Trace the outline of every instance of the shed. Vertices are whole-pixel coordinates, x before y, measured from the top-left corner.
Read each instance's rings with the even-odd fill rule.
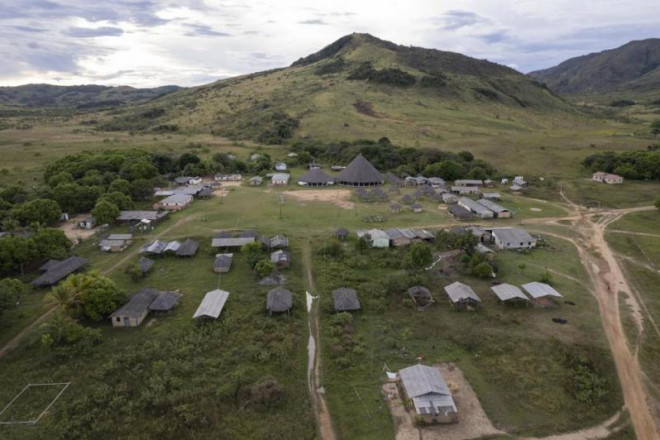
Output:
[[[274,173],[271,179],[271,184],[277,186],[282,185],[280,186],[288,185],[289,179],[290,179],[290,175],[286,173]]]
[[[469,198],[465,197],[461,197],[458,202],[459,206],[463,207],[475,214],[478,218],[487,219],[494,218],[495,216],[494,212],[483,205]]]
[[[89,230],[94,228],[96,225],[96,221],[94,217],[93,216],[89,216],[84,219],[78,223],[78,227]]]
[[[181,243],[175,240],[168,242],[165,248],[164,252],[168,252],[175,253],[180,249]]]
[[[258,186],[262,185],[263,179],[261,176],[254,176],[250,178],[249,181],[250,186]]]
[[[343,287],[338,289],[337,289],[332,292],[333,298],[334,308],[335,312],[350,311],[360,310],[360,303],[357,294],[356,290],[349,288]]]
[[[473,219],[474,215],[470,211],[463,207],[457,204],[451,205],[446,209],[452,216],[458,220],[465,221]]]
[[[289,242],[287,237],[283,235],[276,235],[270,239],[270,245],[269,243],[270,248],[285,248],[289,246]]]
[[[183,241],[176,252],[176,256],[181,257],[191,257],[195,256],[199,247],[199,242],[188,238]]]
[[[289,267],[291,263],[291,256],[289,252],[285,250],[278,250],[270,254],[270,259],[271,263],[277,268],[280,269]]]
[[[99,242],[99,247],[101,251],[106,252],[118,252],[122,251],[132,243],[133,234],[109,234],[107,237]]]
[[[286,281],[286,277],[285,277],[278,272],[274,270],[271,274],[265,277],[261,280],[259,281],[259,285],[270,286],[280,285],[285,283]]]
[[[451,193],[447,192],[441,194],[442,201],[446,204],[454,204],[458,202],[458,197]]]
[[[37,286],[50,286],[56,284],[61,280],[85,266],[89,261],[88,259],[76,256],[72,256],[64,260],[50,260],[39,269],[46,272],[31,282],[32,285]]]
[[[179,184],[180,185],[185,185],[189,183],[192,178],[191,176],[180,176],[182,177],[177,177],[174,179],[175,183]]]
[[[138,260],[138,265],[143,274],[147,273],[151,270],[155,263],[154,260],[144,257],[140,257],[139,262]]]
[[[391,213],[399,213],[403,206],[398,203],[392,203],[389,208]]]
[[[490,210],[494,212],[496,218],[510,218],[512,215],[511,211],[504,207],[496,203],[491,200],[485,198],[477,201],[477,202],[485,207]]]
[[[218,289],[207,292],[204,297],[193,316],[193,320],[201,317],[217,319],[220,315],[229,296],[229,292]]]
[[[472,187],[484,185],[482,180],[472,179],[458,179],[460,180],[455,180],[454,185],[458,187]]]
[[[424,229],[416,229],[412,230],[415,235],[415,238],[423,241],[432,242],[436,238],[434,234]]]
[[[111,322],[115,328],[126,328],[139,326],[149,313],[149,307],[159,294],[159,291],[153,288],[144,288],[132,296],[129,301],[110,315]]]
[[[439,370],[434,367],[419,364],[399,370],[401,392],[405,400],[410,399],[418,417],[422,418],[427,423],[452,423],[458,421],[458,411],[449,388],[443,378]]]
[[[408,297],[409,295],[417,306],[424,309],[434,303],[433,297],[429,289],[423,286],[413,286],[407,290]]]
[[[497,228],[492,230],[492,236],[497,247],[502,250],[507,249],[513,249],[532,248],[536,246],[537,240],[529,234],[526,230],[518,228]]]
[[[360,230],[356,231],[359,238],[365,237],[370,243],[372,247],[379,248],[388,248],[390,244],[390,239],[387,233],[379,229],[371,229],[369,230]]]
[[[482,197],[485,199],[493,200],[497,200],[501,199],[501,194],[498,192],[484,192],[483,194],[482,192]]]
[[[166,248],[168,243],[158,240],[157,240],[143,246],[138,253],[144,253],[156,255],[160,255],[164,252]]]
[[[157,203],[157,206],[162,209],[170,211],[175,211],[180,210],[190,205],[193,201],[193,196],[186,194],[173,194]]]
[[[213,188],[209,186],[205,186],[195,195],[199,198],[205,199],[209,199],[213,196],[213,192],[214,192]]]
[[[149,310],[157,312],[164,312],[171,311],[178,303],[182,295],[180,293],[171,291],[164,292],[160,292],[158,295],[150,305]]]
[[[563,296],[551,286],[545,283],[537,282],[530,282],[522,285],[523,289],[528,292],[531,297],[535,299],[548,296],[562,298]]]
[[[529,300],[525,294],[516,286],[507,283],[503,283],[497,285],[491,286],[491,290],[495,293],[499,300],[504,302],[511,301],[523,301],[528,302]]]
[[[335,237],[341,240],[343,240],[347,239],[350,233],[348,229],[342,227],[335,229]]]
[[[395,228],[391,228],[384,231],[389,237],[389,238],[393,246],[398,247],[409,245],[411,242],[410,238],[402,234],[400,230]]]
[[[280,162],[275,164],[275,169],[278,171],[286,171],[287,169],[287,164],[283,162]]]
[[[274,313],[278,313],[287,312],[291,310],[292,306],[292,300],[293,296],[291,292],[287,290],[280,286],[268,291],[267,298],[267,310],[270,314]]]
[[[167,211],[121,211],[120,216],[116,219],[121,222],[139,222],[144,220],[148,220],[152,222],[155,222],[160,220],[169,214]]]
[[[480,298],[478,296],[471,287],[458,281],[444,287],[444,289],[449,297],[452,303],[458,305],[476,305],[481,302]]]
[[[213,271],[216,273],[225,273],[229,272],[232,264],[233,258],[233,254],[229,253],[224,254],[216,254],[213,266]]]
[[[384,183],[384,176],[360,153],[348,166],[339,173],[335,180],[338,184],[348,186],[376,186]]]
[[[237,238],[230,237],[224,238],[212,238],[212,247],[217,248],[240,248],[247,243],[251,243],[255,241],[255,237],[235,237]]]

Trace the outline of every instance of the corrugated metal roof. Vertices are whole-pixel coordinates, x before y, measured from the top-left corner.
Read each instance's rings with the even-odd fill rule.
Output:
[[[537,282],[530,282],[532,283],[523,284],[522,286],[534,299],[546,296],[563,297],[560,293],[556,291],[553,287],[545,283]]]
[[[536,241],[536,239],[529,234],[526,230],[518,228],[505,228],[499,229],[493,229],[492,234],[494,236],[502,243],[523,243]]]
[[[456,303],[467,300],[481,301],[477,294],[473,290],[470,286],[457,281],[449,285],[444,287],[444,289],[450,298],[452,302]]]
[[[194,256],[199,248],[199,243],[196,241],[189,238],[182,243],[176,252],[176,256]]]
[[[133,236],[133,234],[109,234],[107,238],[109,240],[132,240]]]
[[[167,212],[153,211],[121,211],[118,220],[121,221],[139,221],[144,219],[154,221],[152,220],[157,220],[169,214]]]
[[[156,241],[149,243],[142,247],[139,253],[144,253],[159,254],[163,253],[167,245],[167,242],[156,240]]]
[[[46,272],[36,279],[31,282],[32,285],[39,286],[46,286],[55,284],[70,274],[81,268],[90,261],[89,260],[81,257],[74,256],[62,261],[51,260],[41,267],[47,267]]]
[[[230,268],[233,260],[233,254],[229,253],[230,254],[217,254],[215,258],[213,267],[216,268]]]
[[[490,200],[486,199],[481,199],[476,202],[478,203],[492,211],[498,214],[504,212],[510,211],[506,208]]]
[[[217,319],[221,312],[230,293],[219,289],[217,289],[206,293],[202,301],[193,316],[194,319],[201,317],[207,317]]]
[[[439,370],[437,368],[419,364],[401,369],[399,375],[408,397],[412,398],[436,394],[438,395],[451,396],[451,393]]]
[[[247,243],[251,243],[255,241],[255,237],[241,237],[233,238],[216,238],[212,239],[212,247],[241,247]]]
[[[127,303],[122,306],[110,315],[111,318],[120,317],[139,318],[144,312],[148,310],[149,306],[160,293],[157,289],[151,288],[144,288],[133,295]]]
[[[525,294],[516,286],[506,283],[502,283],[502,284],[491,286],[491,290],[495,293],[498,298],[503,301],[506,301],[514,299],[521,299],[526,301],[530,301]]]
[[[164,250],[166,252],[177,252],[181,245],[181,243],[177,241],[171,241],[169,242],[168,242]]]
[[[272,253],[271,254],[270,260],[272,263],[285,262],[290,262],[291,260],[290,253],[287,251],[283,250],[279,250]]]
[[[165,205],[184,205],[190,203],[193,199],[192,195],[184,194],[180,194],[176,193],[167,197],[159,202],[160,204]]]
[[[465,197],[461,197],[458,202],[462,206],[477,214],[478,216],[483,217],[494,217],[494,212],[487,208],[483,205],[469,198]]]

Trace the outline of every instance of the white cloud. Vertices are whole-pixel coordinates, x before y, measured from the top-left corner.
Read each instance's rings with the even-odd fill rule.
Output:
[[[236,0],[114,0],[100,3],[83,0],[11,0],[3,2],[0,13],[0,57],[5,61],[0,69],[0,85],[15,85],[33,82],[53,82],[61,84],[99,83],[116,85],[155,86],[167,84],[196,85],[219,78],[285,66],[351,32],[369,32],[375,36],[401,44],[449,50],[480,58],[485,58],[527,71],[550,66],[574,56],[618,46],[632,39],[648,38],[657,35],[657,0],[577,2],[573,0],[460,0],[449,3],[435,0],[410,0],[406,2],[375,2],[366,0],[340,0],[318,4],[304,0],[258,0],[247,2]]]

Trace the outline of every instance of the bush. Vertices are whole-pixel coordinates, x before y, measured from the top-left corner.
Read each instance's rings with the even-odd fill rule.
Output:
[[[266,377],[260,382],[252,386],[250,392],[251,400],[258,408],[263,409],[274,407],[282,404],[286,395],[284,387],[275,379],[271,377]]]
[[[344,253],[343,246],[337,242],[333,242],[319,249],[318,253],[319,255],[328,256],[334,258],[339,258],[343,257]]]
[[[124,270],[124,273],[128,275],[134,282],[137,282],[144,278],[146,275],[137,263],[133,263],[126,266]]]
[[[472,274],[477,277],[486,279],[491,277],[493,272],[492,268],[486,261],[475,266],[472,270]]]

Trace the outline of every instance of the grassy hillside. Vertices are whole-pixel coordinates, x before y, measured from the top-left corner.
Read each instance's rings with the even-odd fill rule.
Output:
[[[434,144],[452,135],[523,132],[540,129],[580,117],[573,107],[535,81],[507,67],[449,52],[400,46],[362,34],[352,34],[341,39],[317,53],[301,59],[288,68],[254,74],[221,81],[208,85],[175,92],[147,104],[124,110],[98,127],[107,130],[213,132],[231,138],[252,139],[270,143],[282,142],[292,136],[336,140],[386,136],[397,142]]]

